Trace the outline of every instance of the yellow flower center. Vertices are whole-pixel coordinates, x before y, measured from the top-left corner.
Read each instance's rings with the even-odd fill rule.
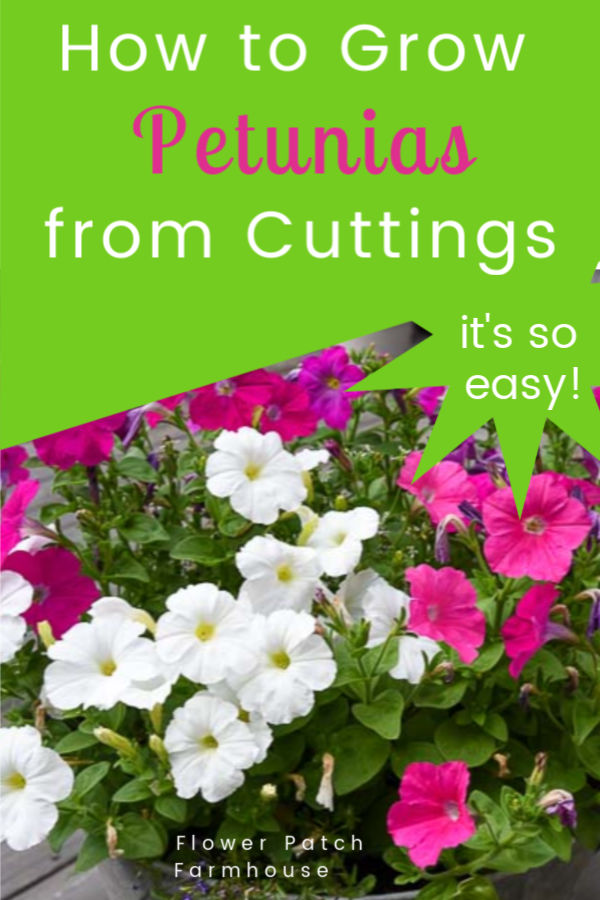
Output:
[[[534,534],[543,534],[546,529],[546,524],[542,518],[534,515],[526,519],[524,525],[524,529],[527,533]]]
[[[214,735],[208,734],[201,739],[200,743],[204,748],[212,750],[218,748],[219,744]]]
[[[260,474],[261,470],[260,466],[254,463],[248,463],[244,470],[244,472],[248,479],[252,481],[257,479]]]
[[[283,651],[278,651],[271,654],[271,660],[276,667],[284,670],[288,668],[291,662],[289,657],[287,653]]]
[[[347,533],[343,532],[339,532],[336,536],[334,542],[338,545],[339,545],[343,544],[347,537]]]
[[[242,709],[240,709],[238,715],[238,719],[243,722],[245,723],[249,723],[250,719],[250,715],[249,714],[246,710]]]
[[[116,663],[112,660],[106,660],[100,664],[100,670],[103,675],[108,677],[112,676],[115,671],[117,667]]]
[[[14,772],[14,773],[7,777],[4,781],[5,786],[14,790],[21,790],[25,788],[26,784],[26,780],[22,774],[18,772]]]
[[[195,634],[198,639],[203,642],[206,642],[212,639],[214,635],[216,630],[214,625],[209,623],[200,623],[195,630]]]
[[[333,376],[331,376],[326,379],[326,382],[327,386],[333,389],[337,389],[339,388],[341,383],[339,379],[338,379]]]
[[[286,564],[281,564],[277,569],[277,577],[279,581],[284,582],[290,582],[293,578],[293,572],[290,566]]]

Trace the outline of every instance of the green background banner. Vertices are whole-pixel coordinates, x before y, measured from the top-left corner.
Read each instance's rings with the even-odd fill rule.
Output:
[[[598,10],[586,2],[550,9],[539,2],[425,4],[306,3],[294,6],[135,2],[25,4],[5,0],[3,29],[4,107],[2,402],[5,446],[405,321],[416,320],[435,336],[380,373],[369,386],[388,387],[449,383],[453,412],[433,454],[492,415],[499,419],[506,449],[531,426],[532,443],[548,413],[592,449],[600,431],[589,385],[600,383],[597,288],[588,284],[600,254],[596,197],[598,137]],[[403,128],[419,129],[428,166],[443,157],[453,128],[461,127],[471,165],[459,175],[444,171],[400,173],[389,163],[380,175],[365,170],[365,132],[372,127],[376,162],[391,156],[393,136]],[[473,372],[494,377],[498,372],[566,374],[569,387],[549,412],[547,399],[469,399],[464,382]],[[267,154],[266,128],[277,128],[279,165],[288,159],[288,128],[298,128],[299,160],[314,159],[306,174],[239,171],[239,116],[248,116],[250,163]],[[151,115],[141,121],[141,138],[133,134],[135,116],[152,106],[172,106],[185,116],[186,134],[164,152],[164,172],[152,174]],[[513,327],[513,347],[463,350],[460,345],[461,316],[486,315]],[[328,142],[323,175],[314,172],[315,128],[345,129],[351,160],[362,157],[355,174],[343,174],[336,167],[335,140]],[[532,351],[526,336],[530,323],[571,323],[578,334],[574,347]],[[210,231],[210,257],[205,259],[201,228],[189,228],[181,259],[173,229],[161,231],[158,258],[152,256],[152,221],[202,221]],[[197,143],[208,128],[221,128],[227,145],[204,159],[227,170],[209,175],[197,165]],[[192,55],[202,33],[206,36],[196,71],[189,71],[182,54],[169,72],[159,48],[170,57],[178,34],[186,35]],[[91,52],[71,51],[68,72],[61,67],[63,24],[73,44],[90,44],[92,24],[98,25],[98,71],[91,71]],[[248,224],[263,212],[277,212],[292,224],[271,217],[257,226],[256,241],[269,252],[291,245],[283,256],[263,259],[249,245]],[[489,56],[496,34],[503,34],[511,57],[521,33],[525,35],[512,72],[499,53],[487,72],[481,54]],[[306,222],[312,222],[315,246],[323,253],[331,246],[331,222],[339,222],[339,257],[314,258],[306,249]],[[306,62],[291,72],[275,68],[269,54],[288,67],[299,57],[296,43],[276,36],[297,34],[306,46]],[[437,259],[432,222],[456,221],[464,236],[464,257],[458,253],[461,236],[451,225],[440,233]],[[243,26],[262,37],[251,42],[253,71],[244,68]],[[55,259],[49,257],[49,212],[59,206]],[[370,26],[349,39],[347,57],[368,70],[355,69],[342,57],[342,38],[356,25]],[[132,230],[110,223],[128,221],[139,235],[139,250],[119,259],[106,251],[125,253],[132,244]],[[414,136],[406,138],[400,153],[408,168],[415,161]],[[81,232],[81,257],[76,257],[76,220],[94,223]],[[164,135],[175,135],[174,115],[164,111]],[[387,249],[382,221],[387,210],[392,221]],[[579,398],[573,399],[573,365],[578,367]],[[349,225],[358,212],[370,226]],[[214,133],[203,146],[211,150],[220,135]],[[455,145],[445,165],[457,165]]]

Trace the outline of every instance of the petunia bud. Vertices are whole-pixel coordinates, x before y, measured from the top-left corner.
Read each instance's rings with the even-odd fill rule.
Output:
[[[538,785],[543,782],[548,759],[548,754],[544,752],[539,752],[535,757],[535,763],[534,768],[529,778],[529,783],[532,785]]]
[[[118,848],[118,832],[112,823],[112,819],[108,819],[106,825],[105,838],[109,859],[117,859],[123,855],[124,851]]]
[[[399,566],[403,563],[404,559],[404,552],[401,550],[397,550],[394,554],[392,559],[392,563]]]
[[[521,688],[519,694],[519,704],[524,711],[528,710],[530,703],[530,696],[533,694],[539,693],[537,689],[533,684],[529,683],[524,683]]]
[[[349,472],[352,471],[353,466],[352,462],[338,441],[334,439],[326,439],[324,442],[324,447],[328,450],[332,457],[336,459],[342,469]]]
[[[471,522],[478,525],[483,526],[483,519],[481,513],[472,504],[467,501],[463,501],[459,503],[458,508],[463,515]]]
[[[297,773],[292,773],[287,776],[294,785],[296,789],[295,794],[295,800],[298,802],[304,802],[307,787],[306,782],[303,776]]]
[[[46,710],[41,702],[36,702],[35,706],[34,719],[34,723],[35,727],[39,732],[43,734],[45,730],[46,724]]]
[[[118,752],[122,756],[126,758],[132,759],[137,756],[137,751],[133,743],[123,736],[110,729],[101,726],[94,729],[94,735],[98,741],[110,747]]]
[[[37,626],[38,634],[46,650],[56,642],[52,630],[50,623],[46,620],[39,622]]]
[[[149,738],[148,745],[150,749],[166,767],[170,767],[170,762],[166,748],[161,738],[156,734],[152,734]]]
[[[576,668],[571,666],[567,666],[565,670],[566,670],[568,676],[568,680],[566,689],[569,694],[574,693],[578,688],[580,679],[579,672]]]
[[[348,510],[348,498],[344,494],[340,494],[335,497],[334,503],[334,509],[338,511],[344,511]]]
[[[510,776],[510,770],[508,766],[508,756],[500,753],[493,754],[493,759],[497,762],[498,766],[498,770],[497,777],[502,779]]]
[[[265,802],[271,802],[277,798],[278,794],[276,785],[271,783],[267,783],[261,786],[260,795],[261,799]]]
[[[449,684],[453,682],[455,675],[454,665],[450,661],[446,661],[439,664],[431,673],[431,677],[441,676],[444,683]]]
[[[150,711],[149,715],[152,726],[155,732],[158,733],[162,731],[163,707],[161,704],[156,704]]]
[[[542,796],[537,804],[549,815],[557,815],[562,825],[568,828],[575,828],[577,824],[577,814],[574,799],[570,792],[560,789],[554,789]]]
[[[321,805],[330,811],[334,811],[334,800],[333,775],[335,764],[335,759],[333,755],[329,753],[324,753],[322,759],[322,777],[316,797],[316,801]]]
[[[588,638],[591,638],[595,632],[600,631],[600,589],[594,589],[592,588],[584,591],[577,595],[575,599],[583,599],[588,597],[592,600],[586,632]]]

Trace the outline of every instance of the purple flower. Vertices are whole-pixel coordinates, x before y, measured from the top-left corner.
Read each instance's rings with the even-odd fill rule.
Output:
[[[326,439],[324,442],[324,447],[331,455],[334,458],[338,461],[341,467],[347,471],[351,471],[353,467],[352,462],[338,441],[334,439]]]
[[[1,451],[0,458],[0,464],[1,484],[3,488],[9,487],[30,478],[29,470],[23,467],[22,463],[26,461],[28,457],[25,449],[21,446],[15,446]]]
[[[554,789],[547,793],[539,800],[539,804],[545,811],[548,815],[557,815],[562,825],[567,828],[575,828],[577,824],[577,813],[573,796],[567,791],[560,789]]]
[[[587,636],[591,638],[596,631],[600,631],[600,590],[596,589],[592,589],[584,593],[588,594],[592,598],[592,602],[587,629]]]
[[[349,395],[345,391],[364,378],[364,373],[360,367],[351,363],[346,350],[342,345],[323,350],[319,355],[310,356],[303,360],[298,382],[309,394],[312,408],[316,415],[332,428],[344,429],[352,414],[351,399],[358,394]]]
[[[584,448],[581,448],[583,452],[582,463],[589,473],[592,478],[596,479],[600,478],[600,461]]]
[[[456,462],[464,466],[468,460],[477,460],[476,445],[474,436],[470,436],[449,454],[444,459]]]

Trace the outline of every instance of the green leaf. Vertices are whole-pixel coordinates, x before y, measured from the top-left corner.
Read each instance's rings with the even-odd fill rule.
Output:
[[[135,813],[128,813],[119,820],[118,827],[118,847],[123,850],[126,858],[133,859],[153,858],[162,856],[166,848],[166,840],[162,830],[156,823]]]
[[[541,838],[529,837],[517,846],[505,849],[496,854],[490,864],[499,871],[517,874],[526,872],[530,869],[542,866],[553,858],[556,853]]]
[[[158,797],[155,803],[155,810],[161,815],[166,818],[179,823],[185,822],[188,810],[187,803],[184,799],[172,794]]]
[[[444,760],[438,749],[431,743],[417,741],[404,744],[402,742],[399,747],[395,747],[392,752],[391,765],[395,775],[401,778],[408,764],[414,762],[430,762],[436,764],[441,764]]]
[[[136,513],[128,518],[125,523],[119,526],[119,531],[124,535],[126,539],[140,543],[148,543],[158,541],[169,541],[169,535],[157,519],[140,513]]]
[[[252,838],[257,830],[251,825],[247,823],[242,823],[228,817],[222,821],[216,835],[216,841],[219,842],[222,840],[234,840],[238,843],[247,838]]]
[[[77,507],[73,504],[51,503],[43,506],[40,512],[40,520],[43,524],[47,525],[52,523],[62,516],[74,511]]]
[[[557,856],[564,862],[568,862],[571,858],[573,846],[573,837],[569,829],[560,826],[556,819],[555,819],[544,824],[541,835],[546,844],[552,848]]]
[[[485,732],[495,738],[500,742],[504,742],[508,740],[508,728],[506,722],[502,716],[494,712],[490,712],[485,717],[482,727]]]
[[[446,708],[450,708],[458,704],[464,696],[468,684],[466,680],[458,678],[449,684],[428,682],[421,684],[418,688],[414,698],[414,705],[421,707],[438,708],[442,709]]]
[[[390,746],[388,742],[369,730],[359,725],[351,725],[332,736],[332,751],[336,761],[333,780],[336,793],[342,795],[349,793],[371,780],[383,767],[389,755]]]
[[[139,456],[131,451],[117,463],[117,470],[120,475],[133,480],[149,483],[155,483],[158,479],[158,474],[146,459]]]
[[[598,702],[589,698],[581,697],[575,701],[573,712],[573,726],[575,743],[580,746],[592,732],[600,722],[600,711],[598,708]]]
[[[442,723],[435,731],[434,738],[436,746],[446,760],[462,760],[470,767],[481,765],[491,757],[495,749],[495,740],[476,725],[458,726],[454,720],[450,719]]]
[[[66,754],[88,748],[98,743],[94,735],[84,733],[78,730],[65,735],[54,747],[55,751],[61,754]]]
[[[65,841],[79,828],[80,822],[80,818],[77,813],[69,812],[60,812],[58,820],[48,835],[47,839],[51,848],[54,853],[58,853],[61,849]]]
[[[352,713],[359,722],[384,738],[392,741],[400,736],[402,715],[404,707],[404,700],[402,694],[396,690],[390,689],[383,692],[371,704],[358,703],[352,706]]]
[[[88,834],[82,845],[75,863],[75,872],[83,872],[95,866],[103,860],[108,858],[108,851],[104,837],[92,834]]]
[[[493,668],[504,655],[504,645],[502,641],[497,641],[487,646],[480,652],[478,657],[470,666],[471,670],[479,673],[486,672]]]
[[[578,756],[585,767],[595,778],[600,779],[600,735],[588,739],[582,746],[578,747]]]
[[[96,786],[106,775],[110,768],[110,764],[105,761],[90,766],[84,769],[76,776],[74,784],[74,792],[80,799]]]
[[[457,895],[457,883],[455,879],[451,878],[444,878],[430,883],[423,888],[417,896],[417,900],[453,900]]]
[[[462,900],[499,900],[498,894],[494,886],[490,880],[482,876],[473,876],[459,883],[457,895],[456,896]]]
[[[142,564],[132,557],[128,556],[122,556],[115,568],[106,576],[109,580],[117,582],[124,580],[127,581],[132,580],[141,581],[146,583],[150,581],[149,574]]]
[[[388,640],[385,644],[374,647],[368,650],[362,656],[361,661],[365,670],[370,677],[372,677],[386,673],[396,666],[398,662],[399,646],[399,638],[395,637]]]
[[[117,790],[113,797],[113,801],[121,803],[142,801],[143,800],[153,796],[152,792],[147,782],[140,779],[133,779]]]
[[[218,543],[210,537],[202,535],[190,535],[181,540],[171,549],[170,554],[173,559],[191,560],[206,566],[214,566],[233,556],[233,550],[222,543]]]

